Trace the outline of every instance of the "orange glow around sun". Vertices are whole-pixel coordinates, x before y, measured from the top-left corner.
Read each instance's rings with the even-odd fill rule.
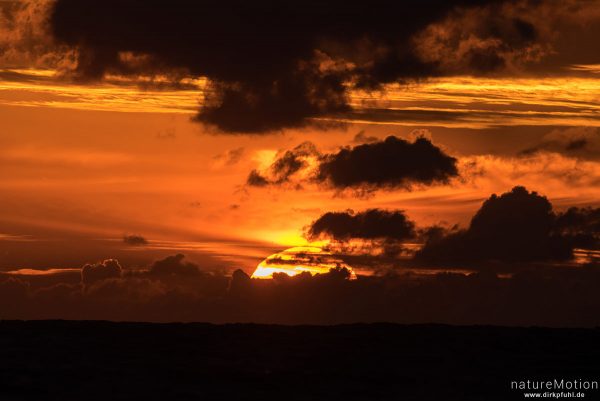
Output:
[[[331,269],[340,268],[346,268],[350,273],[350,279],[355,279],[356,275],[350,266],[329,252],[317,247],[305,246],[303,247],[293,247],[272,255],[268,257],[259,264],[252,275],[252,278],[264,279],[268,279],[272,278],[274,273],[284,273],[290,276],[294,276],[307,271],[311,275],[328,273]]]

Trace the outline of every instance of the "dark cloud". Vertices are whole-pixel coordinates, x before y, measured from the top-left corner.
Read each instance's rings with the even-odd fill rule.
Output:
[[[99,302],[108,306],[121,304],[130,305],[148,302],[167,293],[167,289],[163,283],[159,281],[141,277],[129,277],[121,279],[115,278],[110,278],[99,281],[95,283],[85,290],[87,297],[95,302]]]
[[[235,84],[213,83],[204,98],[204,104],[196,118],[197,121],[216,127],[221,131],[236,133],[259,133],[276,131],[285,128],[302,127],[308,124],[308,118],[350,111],[344,85],[344,78],[333,74],[323,74],[317,71],[311,72],[300,71],[289,74],[282,74],[275,82],[261,82],[243,85]],[[305,69],[317,70],[317,66],[310,66]]]
[[[403,211],[392,211],[377,209],[371,209],[357,213],[352,211],[340,212],[329,212],[324,214],[312,223],[307,231],[307,237],[311,239],[316,239],[322,237],[326,237],[343,241],[351,239],[363,239],[367,240],[382,239],[391,239],[399,241],[407,240],[415,237],[415,224],[405,215]]]
[[[588,144],[589,143],[587,139],[575,139],[570,141],[566,146],[566,150],[569,151],[574,151],[579,150],[585,148]]]
[[[291,266],[300,265],[317,266],[326,263],[331,263],[333,258],[328,255],[310,254],[301,252],[293,254],[291,257],[282,258],[284,257],[270,257],[263,262],[267,265]]]
[[[371,143],[379,141],[379,138],[375,136],[368,136],[364,130],[360,130],[354,137],[352,142],[353,142],[357,144]]]
[[[304,236],[309,240],[330,239],[326,249],[349,266],[365,267],[373,272],[386,270],[397,263],[399,257],[413,253],[406,246],[407,242],[416,241],[418,237],[418,231],[415,227],[415,223],[406,216],[403,211],[396,210],[392,211],[380,209],[370,209],[356,213],[350,210],[343,212],[327,212],[314,221],[305,230]]]
[[[151,276],[163,277],[174,276],[194,276],[199,275],[202,273],[198,265],[184,260],[186,255],[178,254],[173,256],[169,256],[164,259],[155,262],[149,267],[148,274]]]
[[[600,208],[590,208],[592,207],[582,208],[572,207],[564,212],[557,214],[556,220],[554,224],[555,230],[570,241],[572,247],[591,249],[600,249]]]
[[[117,260],[112,259],[108,259],[104,261],[94,264],[86,264],[81,271],[81,280],[84,286],[90,285],[98,281],[120,277],[122,273],[122,268]]]
[[[269,185],[270,183],[268,179],[261,175],[258,171],[259,170],[252,170],[249,174],[247,179],[246,182],[247,185],[257,187],[265,187]]]
[[[499,196],[494,194],[487,199],[473,217],[468,227],[462,230],[458,225],[450,226],[443,224],[426,227],[417,227],[402,211],[371,209],[357,213],[350,211],[325,213],[305,229],[305,235],[309,240],[332,239],[327,249],[351,266],[368,269],[379,273],[408,269],[418,266],[426,269],[438,267],[479,271],[513,272],[522,270],[524,266],[549,263],[570,264],[595,263],[597,256],[595,251],[600,250],[600,208],[584,207],[573,207],[561,212],[556,212],[546,197],[518,186]]]
[[[338,152],[326,154],[320,153],[312,143],[306,142],[280,155],[265,172],[251,171],[247,179],[247,185],[259,187],[289,183],[298,172],[304,171],[302,179],[293,182],[297,185],[306,182],[311,182],[340,191],[348,189],[361,193],[368,193],[378,189],[400,188],[409,189],[415,185],[447,184],[451,178],[458,176],[457,160],[447,154],[425,137],[418,137],[412,142],[394,136],[390,136],[381,141],[374,141],[352,147],[341,148]]]
[[[445,184],[452,178],[458,176],[457,160],[446,154],[429,140],[423,137],[417,138],[413,143],[393,136],[389,136],[383,141],[342,149],[337,153],[325,155],[320,162],[315,180],[337,189],[358,188],[374,189],[392,187],[400,187],[409,188],[413,185],[430,185],[438,183]]]
[[[416,255],[417,260],[433,263],[460,265],[466,263],[470,264],[487,261],[514,262],[535,262],[552,260],[559,261],[572,259],[574,247],[597,247],[598,241],[600,212],[596,209],[585,209],[573,208],[563,213],[555,214],[547,198],[534,192],[529,192],[523,187],[516,187],[511,191],[498,196],[494,194],[484,203],[472,219],[468,228],[461,230],[456,229],[448,232],[437,230],[432,231],[423,248]]]
[[[289,182],[292,177],[301,170],[310,166],[309,157],[317,158],[321,155],[313,143],[307,141],[295,147],[294,149],[286,151],[275,160],[266,173],[268,177],[255,170],[251,171],[247,179],[246,185],[258,187],[263,187],[269,185],[280,185]]]
[[[519,152],[520,156],[530,156],[542,152],[546,152],[559,153],[571,157],[575,157],[586,160],[597,160],[600,156],[600,130],[596,127],[571,127],[564,129],[555,129],[545,135],[535,144]]]
[[[243,295],[250,291],[252,287],[252,281],[249,275],[242,270],[237,268],[232,274],[231,279],[229,283],[228,290],[229,293],[235,296],[238,295]]]
[[[418,34],[415,40],[417,51],[423,60],[437,63],[445,71],[472,71],[482,73],[490,73],[506,69],[511,69],[533,61],[538,61],[550,52],[549,39],[540,37],[545,33],[538,31],[541,27],[547,25],[548,21],[538,21],[531,10],[545,8],[543,4],[525,1],[521,2],[511,1],[509,2],[497,2],[484,7],[456,9],[441,21],[432,24]]]
[[[147,245],[148,243],[147,239],[140,235],[132,234],[130,235],[124,235],[123,240],[124,243],[128,245],[135,246],[140,246]]]
[[[310,142],[304,142],[293,149],[285,152],[281,157],[277,158],[271,167],[271,172],[274,179],[273,184],[280,184],[289,181],[290,177],[307,166],[306,158],[313,156],[318,156],[319,154],[314,144]]]
[[[233,149],[226,152],[215,156],[214,159],[222,162],[226,166],[232,166],[236,164],[241,160],[245,153],[245,148],[241,147],[239,148]]]
[[[75,0],[57,0],[50,17],[53,35],[58,42],[79,49],[79,60],[76,71],[81,78],[98,79],[107,73],[128,74],[177,73],[208,77],[211,81],[205,96],[205,104],[196,119],[229,132],[262,132],[306,125],[309,118],[349,111],[348,88],[377,89],[383,84],[446,74],[492,72],[535,61],[548,53],[546,41],[553,39],[546,34],[548,22],[538,17],[535,10],[552,8],[550,2],[482,0],[439,0],[394,2],[382,0],[350,5],[339,0],[324,2],[314,0],[276,4],[263,1],[248,3],[238,0],[201,2],[152,0],[140,7],[137,1],[96,0],[83,2]]]
[[[128,271],[126,276],[127,278],[149,280],[155,282],[159,282],[158,288],[162,288],[162,291],[176,291],[194,294],[198,292],[202,292],[206,295],[217,295],[222,293],[227,287],[228,283],[228,279],[220,269],[201,267],[201,266],[186,259],[185,255],[181,254],[177,254],[154,262],[146,269]]]
[[[499,73],[509,74],[522,71],[557,74],[574,64],[594,64],[600,60],[600,53],[597,48],[592,48],[593,38],[598,36],[597,22],[600,18],[600,7],[596,1],[566,0],[558,2],[552,1],[523,0],[513,1],[493,2],[483,7],[463,8],[456,8],[444,18],[430,25],[414,37],[416,49],[422,60],[436,63],[444,73],[467,71],[484,74]]]

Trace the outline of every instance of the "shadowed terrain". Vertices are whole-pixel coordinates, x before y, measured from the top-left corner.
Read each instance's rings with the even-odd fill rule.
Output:
[[[600,376],[600,329],[513,328],[474,326],[364,324],[331,326],[286,326],[246,324],[214,325],[197,323],[183,324],[118,323],[89,321],[1,321],[0,329],[0,400],[200,400],[471,400],[523,399],[522,392],[510,390],[510,381],[532,379],[598,380]],[[595,396],[591,390],[586,398]]]

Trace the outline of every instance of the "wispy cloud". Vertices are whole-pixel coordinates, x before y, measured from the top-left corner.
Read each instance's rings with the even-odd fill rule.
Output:
[[[379,92],[352,91],[350,95],[352,110],[345,113],[320,117],[315,120],[399,126],[419,125],[459,128],[482,129],[501,126],[533,126],[537,125],[570,126],[575,125],[600,126],[600,81],[593,77],[572,76],[529,78],[479,78],[462,76],[434,79],[411,85],[387,85]],[[119,78],[112,81],[93,84],[77,84],[63,80],[48,70],[5,70],[0,79],[0,104],[11,106],[65,108],[69,109],[126,112],[195,114],[206,89],[206,79],[189,80],[184,88],[156,86],[156,79],[145,88],[141,87],[139,77],[132,79]],[[578,69],[595,72],[599,66],[577,66]]]

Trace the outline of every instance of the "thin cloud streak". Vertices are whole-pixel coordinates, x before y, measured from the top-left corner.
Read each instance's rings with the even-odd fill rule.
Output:
[[[361,124],[379,124],[397,126],[422,125],[436,127],[483,129],[500,126],[529,125],[569,126],[573,125],[600,126],[600,82],[594,77],[500,78],[479,78],[462,76],[434,79],[411,85],[386,85],[381,92],[352,91],[350,96],[352,111],[342,114],[319,117],[314,120]],[[66,109],[146,113],[173,113],[194,115],[207,89],[205,79],[190,80],[184,88],[169,87],[159,88],[151,82],[146,82],[149,86],[145,88],[139,78],[114,80],[110,83],[99,83],[92,85],[75,84],[53,76],[51,70],[14,70],[19,73],[16,77],[4,75],[0,82],[0,104],[8,106],[61,108]]]
[[[125,80],[89,85],[72,83],[61,79],[58,75],[54,76],[54,72],[46,70],[28,70],[16,79],[0,79],[0,104],[8,106],[37,107],[46,107],[79,110],[108,111],[144,113],[178,113],[193,114],[198,105],[198,98],[203,95],[204,80],[190,80],[190,88],[184,90],[171,87],[161,88],[156,86],[156,81],[144,83],[138,79]],[[145,83],[148,87],[144,88]]]

